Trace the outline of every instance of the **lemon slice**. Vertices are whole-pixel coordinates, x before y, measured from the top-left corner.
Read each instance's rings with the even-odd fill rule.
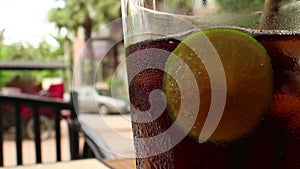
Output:
[[[217,28],[193,33],[181,42],[168,59],[165,68],[165,72],[174,72],[172,76],[170,73],[165,73],[164,78],[164,86],[167,102],[167,109],[173,119],[176,120],[180,113],[185,113],[186,118],[177,123],[184,130],[188,130],[188,134],[197,140],[202,130],[208,119],[208,114],[211,105],[218,105],[219,103],[212,103],[212,90],[218,91],[218,88],[212,88],[212,86],[225,86],[224,112],[216,112],[221,114],[220,120],[216,119],[217,124],[213,132],[206,141],[213,142],[227,142],[235,140],[245,136],[253,131],[259,123],[270,101],[272,93],[273,73],[270,59],[265,49],[249,34],[238,30],[227,28]],[[192,127],[189,130],[189,112],[181,111],[186,109],[181,103],[181,99],[188,99],[188,104],[183,105],[187,107],[199,105],[199,110]],[[208,67],[213,70],[223,71],[225,82],[219,81],[220,77],[213,71],[208,71]],[[195,92],[199,92],[200,100],[189,99]],[[189,84],[191,80],[195,80],[198,88],[190,88]],[[190,72],[192,72],[194,79],[183,79]],[[189,71],[181,68],[188,65]],[[176,61],[175,57],[180,58],[183,62]],[[179,85],[180,81],[184,81],[183,85]],[[214,85],[210,84],[213,82],[220,84]],[[219,59],[220,65],[216,64]]]

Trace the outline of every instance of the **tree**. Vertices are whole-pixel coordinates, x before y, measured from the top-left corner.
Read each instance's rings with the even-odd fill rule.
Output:
[[[0,60],[3,61],[19,60],[28,61],[38,61],[36,60],[45,61],[56,61],[62,59],[60,58],[63,54],[63,52],[61,48],[54,48],[49,44],[45,41],[42,41],[37,47],[30,44],[25,44],[18,42],[19,43],[7,44],[1,44],[0,49]],[[14,77],[18,75],[18,76],[25,77],[29,77],[37,79],[42,79],[46,77],[57,77],[58,75],[58,71],[41,71],[43,72],[37,71],[13,71],[9,70],[9,71],[2,70],[1,72],[0,89],[8,82]]]
[[[87,55],[89,59],[89,72],[88,83],[93,83],[93,76],[95,73],[93,53],[92,54],[91,45],[89,40],[91,37],[93,31],[97,31],[101,25],[120,17],[120,0],[101,0],[103,1],[95,0],[57,0],[64,2],[64,7],[57,7],[50,10],[48,14],[50,22],[54,22],[59,29],[64,28],[68,30],[68,36],[75,37],[77,32],[80,27],[84,29],[84,35],[87,48]]]
[[[0,31],[0,45],[2,45],[4,39],[4,35],[5,29],[1,30]]]

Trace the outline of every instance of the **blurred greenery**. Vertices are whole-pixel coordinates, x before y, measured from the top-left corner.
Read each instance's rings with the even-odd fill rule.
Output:
[[[110,88],[116,89],[122,87],[124,82],[123,81],[123,80],[116,78],[118,77],[111,76],[107,78],[106,78],[105,82],[110,86]]]
[[[53,0],[65,5],[52,8],[48,13],[48,20],[57,26],[59,35],[54,37],[59,45],[56,49],[45,41],[41,42],[37,47],[30,44],[18,43],[9,44],[9,45],[3,43],[5,37],[3,35],[6,30],[0,30],[0,61],[17,60],[32,60],[49,61],[53,60],[58,61],[63,61],[61,56],[72,53],[70,48],[78,30],[78,29],[83,28],[86,42],[91,36],[93,31],[97,31],[102,25],[120,17],[121,15],[120,4],[120,0]],[[23,71],[1,71],[0,88],[4,86],[9,80],[18,75],[22,77],[29,76],[34,77],[39,79],[45,77],[51,77],[59,75],[57,71],[29,71],[31,72]],[[62,33],[62,29],[67,30],[67,34]],[[89,63],[94,64],[93,59]]]
[[[67,30],[66,38],[74,39],[77,35],[78,30],[81,28],[84,30],[84,37],[86,44],[86,54],[88,58],[88,72],[87,83],[93,83],[94,81],[95,67],[95,63],[93,55],[93,51],[91,49],[91,45],[90,41],[88,41],[91,37],[93,32],[97,31],[101,26],[118,18],[120,18],[121,14],[120,5],[121,4],[120,0],[100,0],[102,1],[96,0],[56,0],[61,2],[65,5],[51,9],[48,14],[49,21],[54,23],[60,30],[63,29]]]
[[[77,36],[76,35],[79,27],[82,27],[84,29],[85,35],[87,41],[91,36],[92,31],[96,31],[102,25],[120,17],[121,15],[120,4],[120,0],[100,0],[102,1],[96,0],[56,0],[64,2],[64,6],[60,7],[53,8],[49,11],[48,15],[49,21],[55,23],[58,28],[60,29],[64,28],[67,29],[69,35]]]
[[[55,48],[49,44],[45,41],[43,41],[37,46],[35,46],[30,44],[26,44],[20,43],[20,42],[7,45],[3,43],[0,47],[0,60],[30,60],[40,60],[47,61],[54,60],[58,60],[58,57],[64,54],[64,52],[62,48]]]
[[[119,77],[114,76],[110,76],[105,79],[105,83],[107,83],[108,84],[110,89],[109,90],[110,92],[114,92],[109,94],[115,98],[125,99],[125,100],[129,98],[129,95],[127,91],[125,90],[128,88],[124,88],[124,82],[125,84],[124,80],[117,78]]]
[[[246,10],[250,10],[252,11],[256,9],[262,9],[261,6],[264,5],[265,0],[216,0],[216,1],[222,8],[222,10],[229,11],[235,11]]]
[[[43,41],[37,46],[30,44],[25,44],[20,42],[9,44],[0,43],[0,61],[12,61],[16,60],[21,61],[57,61],[61,60],[61,56],[65,53],[62,47],[54,47],[46,42],[47,41]],[[7,83],[12,79],[17,76],[27,78],[34,78],[40,83],[43,78],[48,77],[56,77],[59,75],[59,71],[51,71],[47,70],[41,71],[23,71],[1,70],[0,90]],[[60,45],[63,46],[61,38],[55,38]]]

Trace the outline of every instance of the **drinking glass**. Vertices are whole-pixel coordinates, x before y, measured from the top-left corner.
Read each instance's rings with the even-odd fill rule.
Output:
[[[141,0],[122,0],[122,12],[126,59],[131,107],[131,114],[136,154],[136,163],[138,169],[162,168],[167,169],[254,169],[300,169],[300,15],[300,1],[294,0]]]

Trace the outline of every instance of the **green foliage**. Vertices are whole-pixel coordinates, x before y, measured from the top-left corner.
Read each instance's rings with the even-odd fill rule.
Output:
[[[83,28],[84,32],[84,37],[86,42],[90,39],[93,31],[98,31],[99,27],[106,23],[118,18],[121,16],[120,4],[121,4],[120,0],[59,0],[65,4],[61,7],[54,8],[49,11],[48,16],[49,21],[55,23],[59,29],[65,28],[68,32],[67,37],[72,38],[76,37],[77,32],[79,28]],[[87,50],[87,58],[89,59],[89,63],[87,72],[89,72],[86,78],[87,83],[92,83],[93,79],[93,72],[95,72],[94,64],[94,60],[92,50]],[[87,48],[90,47],[87,42]]]
[[[265,0],[216,0],[216,2],[222,7],[220,8],[226,11],[237,11],[251,9],[249,10],[258,9],[263,9],[260,7],[264,4]]]
[[[109,88],[116,89],[117,89],[121,87],[122,85],[123,87],[123,81],[122,80],[115,77],[109,76],[111,77],[106,78],[105,82],[111,87]]]
[[[21,71],[15,70],[16,71],[10,70],[2,70],[0,74],[1,74],[0,89],[2,88],[9,82],[14,78],[17,77],[27,78],[31,79],[35,79],[37,82],[37,84],[40,84],[44,78],[51,77],[59,77],[60,73],[59,70],[51,70],[35,71],[31,71],[25,70]]]
[[[22,61],[57,61],[61,60],[60,56],[62,56],[64,52],[63,49],[63,43],[59,42],[62,46],[59,48],[55,48],[46,42],[46,41],[42,41],[37,47],[30,44],[15,43],[7,45],[8,44],[1,44],[0,47],[0,60],[1,62],[6,61],[11,61],[15,60]],[[6,83],[10,81],[13,77],[17,76],[26,77],[30,77],[38,80],[39,81],[46,77],[55,77],[59,76],[59,71],[20,71],[2,70],[0,73],[1,78],[0,83],[0,89],[5,86]]]
[[[6,84],[12,79],[12,78],[17,76],[18,74],[18,72],[14,71],[8,71],[4,70],[0,72],[1,79],[0,82],[0,91],[5,85]]]
[[[60,7],[54,8],[49,11],[48,16],[50,22],[54,22],[58,28],[66,28],[70,33],[74,35],[79,27],[86,27],[90,23],[93,31],[97,30],[101,24],[111,21],[120,17],[120,0],[100,0],[102,1],[96,0],[62,0],[66,4],[62,8]]]
[[[105,0],[101,1],[98,1],[95,5],[95,10],[98,11],[95,16],[95,20],[96,19],[98,24],[102,23],[106,23],[116,19],[120,17],[121,17],[121,9],[120,11],[121,1],[119,0]]]
[[[40,60],[44,61],[49,60],[59,60],[59,56],[63,55],[64,51],[63,50],[63,46],[60,46],[62,47],[56,49],[45,41],[42,41],[37,47],[30,44],[15,43],[7,45],[3,43],[0,47],[0,59],[3,60],[36,60]]]
[[[9,46],[5,45],[2,45],[0,49],[0,59],[3,60],[9,60],[12,58],[10,57],[14,55],[14,47]]]
[[[112,93],[109,94],[112,95],[116,98],[124,99],[128,99],[129,97],[128,90],[127,92],[126,82],[123,80],[117,77],[109,76],[111,77],[106,78],[105,83],[107,83],[108,84],[110,88],[110,92],[114,92]]]
[[[4,39],[4,35],[5,29],[1,29],[3,30],[0,30],[0,45],[2,45]]]

